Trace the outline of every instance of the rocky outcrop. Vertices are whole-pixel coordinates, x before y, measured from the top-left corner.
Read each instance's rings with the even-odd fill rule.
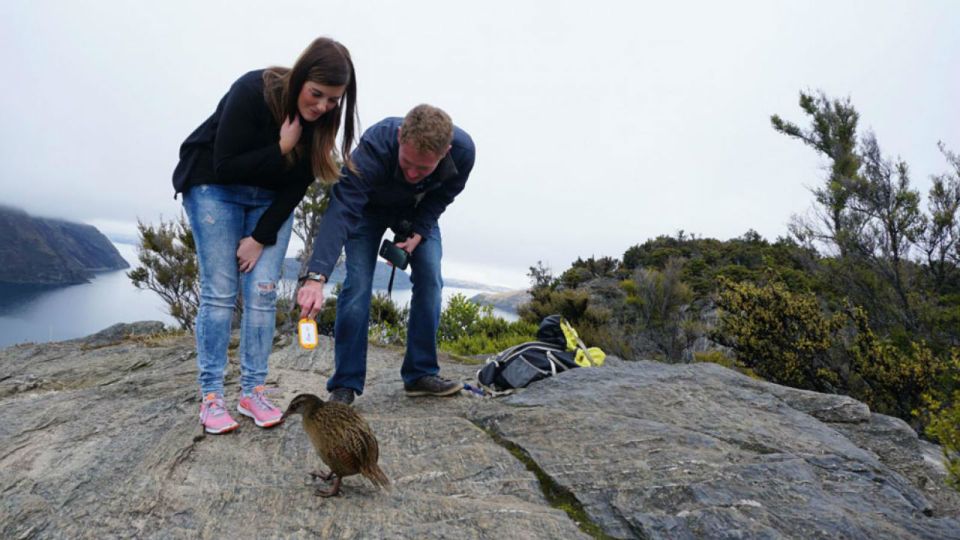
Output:
[[[242,417],[239,431],[223,436],[203,436],[197,422],[198,401],[193,337],[184,335],[149,335],[149,326],[120,327],[80,341],[13,347],[0,351],[0,536],[4,538],[62,537],[235,538],[271,537],[390,538],[589,538],[960,538],[960,496],[944,488],[934,448],[927,448],[903,422],[877,415],[850,398],[796,390],[753,380],[713,364],[674,365],[609,359],[606,367],[574,370],[539,382],[507,398],[406,399],[399,381],[401,350],[371,347],[366,391],[354,404],[379,436],[382,468],[395,484],[392,491],[378,491],[359,476],[345,479],[342,497],[320,500],[304,482],[319,463],[298,421],[263,431]],[[332,343],[327,339],[312,351],[301,350],[286,336],[275,346],[268,383],[281,405],[305,390],[325,397],[324,382],[332,369]],[[443,360],[443,374],[467,380],[477,367]],[[237,364],[231,359],[227,382],[228,402],[234,408],[238,392]]]
[[[0,246],[0,283],[24,285],[58,285],[88,282],[95,272],[128,268],[128,264],[109,240],[93,226],[58,220],[32,217],[21,210],[0,206],[0,230],[4,230],[5,240]]]

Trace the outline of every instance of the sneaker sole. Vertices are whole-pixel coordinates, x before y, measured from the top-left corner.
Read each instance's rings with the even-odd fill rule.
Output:
[[[436,393],[438,392],[431,392],[423,390],[405,390],[406,395],[409,397],[418,397],[425,396],[442,397],[449,396],[461,391],[463,388],[462,383],[460,386],[452,388],[447,391]]]
[[[235,423],[231,425],[221,429],[217,430],[204,426],[204,432],[211,434],[221,434],[228,433],[238,428],[239,424],[235,422]]]
[[[266,428],[274,426],[282,422],[283,420],[282,416],[273,421],[266,422],[262,422],[256,418],[254,414],[240,405],[238,405],[237,408],[238,412],[243,415],[249,417],[254,420],[255,424],[259,427]]]

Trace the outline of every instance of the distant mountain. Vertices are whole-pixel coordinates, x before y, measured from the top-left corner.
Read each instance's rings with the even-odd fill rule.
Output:
[[[468,289],[474,289],[493,293],[510,291],[505,287],[452,278],[444,277],[444,286],[448,287]]]
[[[110,241],[117,244],[127,244],[135,246],[140,246],[140,237],[138,233],[133,234],[123,233],[115,233],[105,233]]]
[[[490,305],[497,309],[501,310],[508,313],[517,314],[520,305],[530,301],[532,297],[527,290],[508,290],[499,292],[486,292],[478,294],[469,299],[471,302],[482,305]]]
[[[128,264],[108,239],[93,226],[53,219],[33,217],[19,209],[0,206],[0,230],[4,231],[4,241],[0,243],[0,284],[62,285],[88,282],[95,272],[128,268]]]

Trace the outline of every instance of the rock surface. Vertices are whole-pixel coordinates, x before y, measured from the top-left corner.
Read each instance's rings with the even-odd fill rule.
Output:
[[[371,347],[366,391],[355,404],[380,438],[382,468],[393,481],[393,491],[379,491],[359,476],[345,479],[341,498],[319,499],[306,483],[308,472],[320,466],[298,420],[264,431],[237,414],[241,429],[225,436],[203,436],[197,422],[198,401],[192,336],[142,336],[149,326],[140,325],[77,341],[12,347],[0,352],[0,537],[330,538],[573,538],[603,535],[624,538],[960,538],[960,496],[946,489],[933,452],[901,421],[874,414],[851,398],[823,395],[759,382],[712,364],[678,365],[610,360],[607,367],[569,371],[505,398],[406,399],[399,381],[400,350]],[[275,348],[268,385],[276,388],[275,401],[284,405],[298,392],[312,392],[325,398],[324,381],[333,368],[330,341],[307,353],[286,338]],[[477,367],[443,361],[443,374],[467,381]],[[227,402],[235,408],[238,392],[237,362],[232,358],[227,381]]]

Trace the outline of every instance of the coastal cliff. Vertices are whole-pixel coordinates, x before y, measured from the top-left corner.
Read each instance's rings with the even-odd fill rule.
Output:
[[[0,206],[0,230],[4,230],[5,240],[0,245],[0,284],[31,285],[64,285],[88,282],[95,272],[123,269],[130,267],[110,241],[93,226],[53,219],[34,217],[19,209]]]

